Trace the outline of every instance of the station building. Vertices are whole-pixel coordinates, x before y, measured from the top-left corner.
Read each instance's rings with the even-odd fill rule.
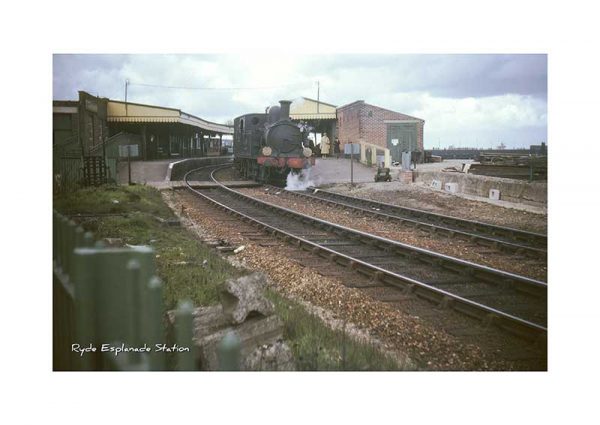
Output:
[[[316,133],[326,133],[331,140],[339,138],[341,151],[344,152],[344,144],[359,144],[361,148],[361,161],[367,163],[375,162],[377,157],[387,157],[389,161],[401,161],[401,152],[420,152],[422,161],[424,147],[423,142],[424,126],[425,120],[366,103],[363,99],[339,107],[335,105],[304,97],[292,101],[290,109],[290,116],[292,120],[305,122],[314,128],[316,142]]]
[[[107,119],[111,138],[115,138],[121,133],[120,146],[129,146],[129,150],[136,159],[144,160],[197,157],[204,156],[219,155],[222,147],[222,136],[234,134],[232,127],[211,122],[184,112],[178,109],[118,101],[109,100],[107,104]]]
[[[93,185],[116,179],[117,163],[124,160],[147,160],[198,157],[216,155],[220,155],[224,135],[233,135],[233,127],[211,122],[184,112],[178,109],[111,100],[80,91],[78,100],[74,101],[53,100],[53,159],[55,180],[60,179],[59,185],[63,188],[82,182],[86,185]]]
[[[388,149],[392,161],[401,161],[401,152],[423,152],[424,148],[423,144],[424,120],[366,103],[364,100],[359,100],[337,108],[337,132],[341,143],[358,143],[364,145],[369,145],[371,149],[379,150]]]

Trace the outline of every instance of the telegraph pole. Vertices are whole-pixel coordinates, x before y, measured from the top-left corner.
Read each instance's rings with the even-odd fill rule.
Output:
[[[127,96],[129,80],[127,78],[125,81],[125,108],[126,116],[128,115],[127,100]]]
[[[320,94],[320,83],[321,82],[317,81],[317,115],[319,112]]]

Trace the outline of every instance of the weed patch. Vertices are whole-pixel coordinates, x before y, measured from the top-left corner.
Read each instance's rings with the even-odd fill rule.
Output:
[[[284,338],[290,346],[294,354],[298,370],[313,371],[386,371],[399,370],[403,369],[395,360],[384,354],[376,347],[370,343],[356,341],[352,339],[342,331],[333,330],[326,326],[320,318],[306,311],[306,309],[297,303],[284,298],[272,291],[268,291],[267,296],[275,304],[276,314],[284,321]]]
[[[197,307],[218,303],[219,287],[229,278],[234,278],[244,275],[247,271],[236,268],[205,245],[200,242],[185,228],[163,225],[155,217],[166,219],[175,217],[157,190],[146,186],[103,187],[83,189],[55,200],[54,207],[65,215],[91,214],[90,217],[76,217],[86,230],[92,231],[97,239],[117,238],[130,245],[149,245],[155,250],[157,273],[164,283],[163,295],[166,310],[175,308],[179,300],[190,299]],[[284,337],[294,353],[297,370],[331,371],[340,370],[397,370],[399,366],[396,361],[383,354],[371,344],[354,341],[343,332],[333,330],[326,326],[320,318],[308,312],[299,304],[284,298],[272,290],[267,290],[267,296],[275,305],[276,313],[284,323]],[[102,215],[111,213],[124,215]]]

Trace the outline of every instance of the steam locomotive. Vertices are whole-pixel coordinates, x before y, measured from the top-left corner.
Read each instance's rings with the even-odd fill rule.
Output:
[[[255,113],[243,115],[234,119],[234,137],[233,141],[234,155],[234,165],[242,177],[262,182],[280,183],[285,181],[289,173],[298,173],[314,164],[315,160],[311,149],[305,146],[306,136],[295,123],[290,120],[289,112],[291,102],[282,100],[279,105],[269,107],[264,114]]]

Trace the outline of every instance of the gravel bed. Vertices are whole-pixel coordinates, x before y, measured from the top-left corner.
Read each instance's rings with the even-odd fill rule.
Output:
[[[184,206],[185,215],[190,218],[205,237],[225,240],[235,246],[246,246],[235,257],[238,262],[250,269],[263,271],[269,276],[276,290],[285,296],[305,302],[329,312],[332,317],[343,320],[383,342],[386,349],[398,352],[400,357],[407,356],[421,369],[438,370],[511,370],[519,367],[511,362],[489,355],[473,344],[464,344],[458,338],[430,325],[420,317],[403,312],[392,303],[377,301],[361,290],[345,286],[343,277],[325,276],[301,263],[297,249],[283,244],[271,246],[260,246],[260,242],[254,242],[246,235],[259,232],[256,228],[225,215],[188,192],[164,192],[165,197],[177,212]],[[306,257],[312,255],[305,252]]]
[[[547,279],[547,265],[546,261],[535,259],[482,246],[456,238],[451,238],[391,221],[359,215],[355,215],[348,210],[344,210],[328,204],[322,204],[294,196],[283,191],[268,190],[264,188],[239,189],[242,193],[297,211],[310,216],[333,222],[340,225],[429,250],[498,269],[544,281]]]
[[[547,234],[547,215],[498,206],[484,202],[469,200],[439,191],[434,191],[427,187],[423,187],[417,184],[403,185],[396,181],[389,184],[357,184],[354,188],[347,184],[336,185],[325,188],[326,190],[343,194],[406,207],[415,208],[465,219],[476,220],[492,224]]]

